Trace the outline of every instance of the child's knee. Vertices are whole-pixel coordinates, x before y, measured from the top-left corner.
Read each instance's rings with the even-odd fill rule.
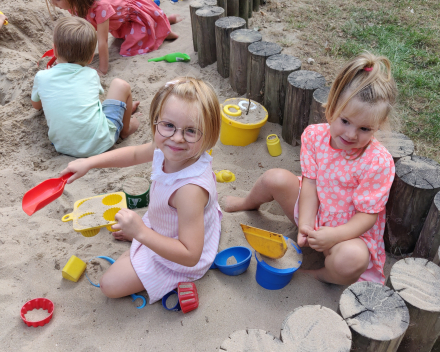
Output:
[[[130,87],[129,83],[122,79],[118,78],[114,78],[111,83],[111,85],[115,85],[120,89],[124,90],[125,91],[131,91],[131,87]]]
[[[270,188],[276,188],[278,189],[286,187],[292,187],[292,179],[296,177],[296,176],[287,170],[283,169],[270,169],[263,174],[262,180],[264,185]]]
[[[118,298],[115,294],[112,283],[113,281],[112,279],[107,276],[109,275],[104,274],[101,278],[99,283],[100,285],[101,292],[106,296],[110,298]]]
[[[342,276],[354,282],[358,280],[361,274],[367,269],[369,261],[369,254],[368,249],[365,249],[360,246],[345,246],[345,248],[341,249],[335,258],[334,263],[334,269],[338,275]]]

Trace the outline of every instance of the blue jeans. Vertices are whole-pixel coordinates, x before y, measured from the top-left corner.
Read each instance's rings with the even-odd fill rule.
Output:
[[[117,130],[115,134],[115,142],[117,141],[122,130],[123,126],[123,117],[126,110],[126,103],[118,100],[112,99],[106,99],[102,104],[102,108],[106,118],[116,126]]]

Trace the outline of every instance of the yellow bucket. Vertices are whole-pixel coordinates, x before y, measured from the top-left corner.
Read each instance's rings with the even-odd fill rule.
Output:
[[[228,116],[239,116],[246,111],[249,99],[241,98],[233,98],[225,100],[221,107],[221,111],[222,121],[220,135],[220,141],[225,145],[246,146],[256,141],[258,137],[261,127],[267,122],[268,116],[267,110],[260,103],[251,100],[251,107],[259,108],[263,109],[265,115],[264,118],[256,123],[246,124],[239,122],[228,117]]]

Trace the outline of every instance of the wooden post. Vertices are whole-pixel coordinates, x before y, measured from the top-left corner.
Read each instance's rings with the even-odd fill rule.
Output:
[[[260,0],[253,0],[253,11],[255,12],[259,12]]]
[[[435,256],[433,260],[434,263],[438,265],[440,265],[440,247],[439,247]]]
[[[217,56],[217,70],[222,77],[225,78],[229,77],[230,59],[230,34],[234,31],[240,29],[244,29],[246,25],[245,20],[239,17],[229,16],[231,17],[225,17],[218,19],[215,23],[216,48]]]
[[[369,352],[396,352],[408,326],[409,322],[409,313],[404,301],[399,295],[389,288],[379,283],[364,281],[354,283],[344,290],[340,298],[339,307],[342,316],[351,330],[352,334],[352,349],[356,351]]]
[[[198,48],[198,60],[200,67],[204,68],[205,67],[216,62],[217,58],[216,53],[215,24],[218,19],[224,16],[225,11],[222,7],[207,6],[196,11],[197,44]]]
[[[377,131],[375,134],[376,139],[385,146],[392,156],[395,163],[402,157],[409,156],[413,155],[414,149],[414,145],[412,141],[405,135],[400,133],[384,131]]]
[[[412,256],[425,258],[431,261],[433,260],[437,253],[440,245],[440,192],[435,196],[422,229],[418,240]]]
[[[249,15],[248,17],[249,7],[249,0],[239,0],[239,17],[243,18],[246,22],[246,28],[248,25],[248,21]]]
[[[248,52],[248,46],[253,43],[262,40],[262,36],[260,33],[250,29],[240,29],[232,32],[230,35],[230,82],[232,89],[242,95],[246,93],[247,87],[247,74]]]
[[[189,6],[190,8],[190,14],[191,24],[193,43],[194,51],[196,52],[198,51],[197,46],[197,40],[196,21],[196,17],[195,12],[199,9],[205,6],[216,6],[217,4],[217,0],[196,0],[191,2]]]
[[[239,17],[239,0],[227,0],[227,16],[230,16]]]
[[[252,15],[253,9],[253,0],[247,0],[249,1],[248,8],[248,18],[252,18],[253,14]]]
[[[266,331],[259,329],[248,329],[233,332],[220,346],[220,351],[231,352],[256,351],[276,351],[303,352],[308,351],[331,352],[337,351],[342,352],[349,352],[351,345],[351,332],[344,320],[339,315],[329,308],[317,305],[305,305],[297,308],[288,314],[282,325],[281,332],[281,340]]]
[[[280,54],[269,57],[266,61],[264,98],[263,103],[268,112],[268,121],[274,123],[283,124],[285,94],[287,87],[287,78],[290,73],[301,69],[301,61],[297,58],[289,55],[281,54]]]
[[[225,10],[224,14],[226,17],[227,13],[227,9],[228,1],[226,0],[217,0],[218,2],[217,6],[221,7]]]
[[[330,89],[330,87],[323,87],[319,88],[313,92],[313,96],[311,105],[310,110],[309,120],[308,124],[316,124],[323,123],[327,122],[325,115],[325,109],[321,106],[326,103]]]
[[[387,285],[395,290],[402,298],[405,302],[409,310],[410,324],[400,345],[398,351],[401,352],[430,352],[440,333],[440,267],[425,259],[417,258],[405,258],[395,263],[391,269]]]
[[[325,78],[320,74],[313,71],[302,70],[291,73],[288,77],[288,81],[285,101],[282,134],[283,140],[294,146],[298,143],[300,143],[301,135],[308,124],[310,113],[310,108],[313,97],[313,92],[317,89],[325,86]]]
[[[413,251],[430,208],[436,193],[440,191],[440,165],[428,158],[412,155],[414,156],[402,157],[395,165],[395,177],[386,207],[387,218],[386,227],[384,235],[385,249],[389,252],[395,255],[407,254]]]
[[[260,103],[263,103],[264,87],[266,63],[267,58],[273,55],[280,54],[282,48],[278,44],[262,41],[249,44],[248,51],[247,80],[247,97]]]

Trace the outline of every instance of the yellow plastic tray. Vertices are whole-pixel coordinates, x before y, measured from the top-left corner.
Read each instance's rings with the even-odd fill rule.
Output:
[[[110,227],[118,222],[115,220],[115,216],[121,208],[127,208],[126,196],[124,192],[116,192],[114,193],[106,194],[87,198],[79,200],[74,203],[74,212],[64,215],[61,220],[64,222],[73,221],[73,227],[74,231],[79,232],[86,237],[92,237],[99,233],[99,232],[102,227],[106,227],[110,231],[115,231]],[[85,216],[95,214],[95,212],[87,211],[87,207],[83,205],[86,201],[101,197],[104,210],[98,215],[101,215],[102,219],[95,227],[84,227],[79,224],[78,220]],[[83,212],[81,206],[83,206],[84,211]]]
[[[240,224],[244,233],[245,237],[248,242],[256,251],[265,256],[274,259],[278,259],[284,256],[287,250],[287,245],[285,240],[282,235],[246,225]]]

